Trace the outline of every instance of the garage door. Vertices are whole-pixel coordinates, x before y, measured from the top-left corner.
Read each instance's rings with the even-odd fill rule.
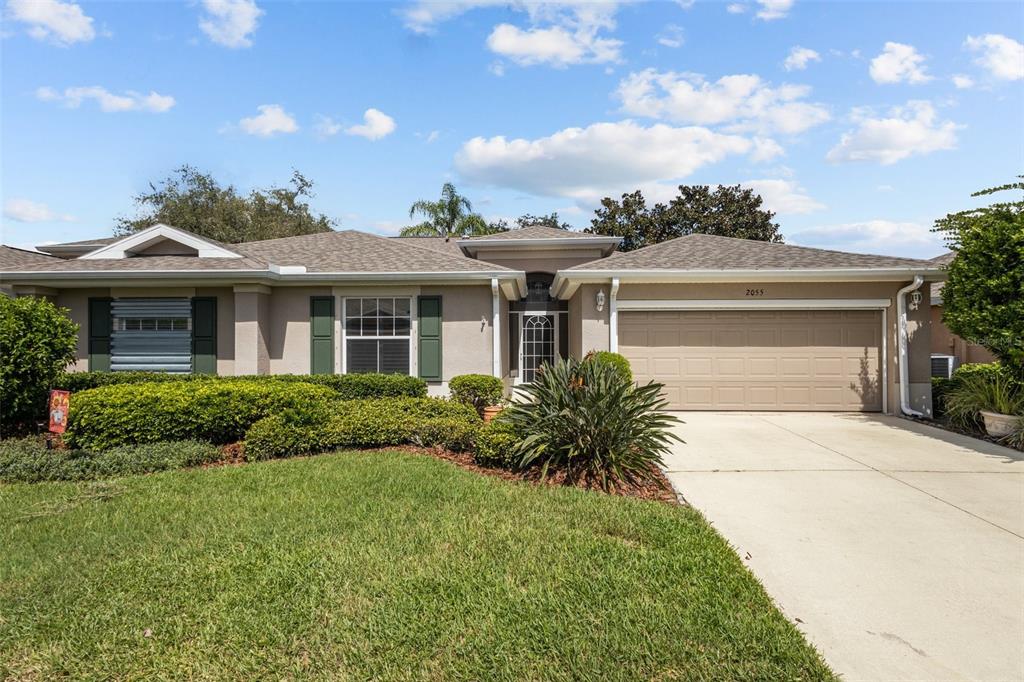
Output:
[[[622,311],[619,323],[619,351],[630,360],[635,377],[642,382],[652,380],[665,384],[665,396],[673,409],[708,410],[875,411],[881,410],[881,320],[879,311],[844,310],[838,311],[809,310],[805,311]]]

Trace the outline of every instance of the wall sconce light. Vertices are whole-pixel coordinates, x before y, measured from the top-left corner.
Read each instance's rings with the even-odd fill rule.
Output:
[[[599,290],[596,296],[596,308],[598,312],[602,312],[604,307],[605,301],[605,294],[603,290]]]
[[[910,310],[917,310],[922,300],[922,293],[919,291],[914,291],[911,295],[911,299]]]

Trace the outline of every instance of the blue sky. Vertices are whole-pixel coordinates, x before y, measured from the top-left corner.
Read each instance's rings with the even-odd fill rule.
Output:
[[[820,2],[753,0],[746,2],[460,2],[358,3],[203,0],[196,2],[65,2],[61,0],[5,0],[2,35],[2,242],[21,246],[109,235],[116,216],[133,214],[132,197],[181,164],[190,163],[243,190],[287,182],[294,167],[316,182],[313,206],[346,227],[393,235],[407,221],[407,208],[415,199],[436,197],[443,182],[452,181],[488,219],[556,211],[575,226],[586,227],[600,198],[641,188],[650,199],[668,199],[676,184],[747,184],[762,193],[789,242],[849,250],[929,257],[945,250],[929,229],[935,218],[972,205],[971,191],[1008,181],[1024,169],[1024,10],[1020,3]]]

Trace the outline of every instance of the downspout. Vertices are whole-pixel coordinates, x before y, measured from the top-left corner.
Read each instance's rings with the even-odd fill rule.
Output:
[[[491,278],[492,305],[492,374],[494,377],[501,378],[501,342],[500,319],[500,309],[499,286],[497,278]]]
[[[618,325],[617,296],[620,282],[619,278],[612,278],[611,283],[609,301],[609,351],[613,353],[618,353]]]
[[[897,292],[898,331],[899,390],[901,410],[904,414],[920,418],[926,418],[922,412],[912,409],[909,405],[909,364],[906,295],[918,289],[923,283],[924,279],[922,275],[915,275],[912,283]]]

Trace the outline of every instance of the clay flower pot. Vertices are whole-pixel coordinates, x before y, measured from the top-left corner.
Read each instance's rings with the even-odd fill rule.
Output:
[[[483,409],[483,419],[485,423],[492,421],[503,409],[503,407],[499,405],[493,406],[488,406]]]
[[[982,410],[980,412],[985,425],[985,429],[988,435],[995,438],[1002,438],[1010,435],[1014,433],[1018,430],[1021,417]]]

